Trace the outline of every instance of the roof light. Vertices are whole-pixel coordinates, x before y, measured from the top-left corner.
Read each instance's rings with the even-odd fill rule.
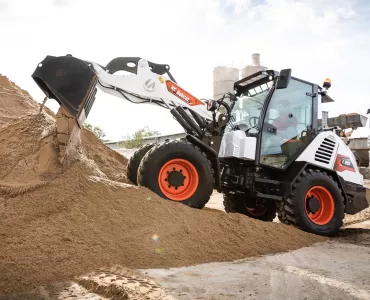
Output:
[[[330,78],[326,78],[324,81],[323,86],[324,88],[329,89],[331,86],[331,79]]]

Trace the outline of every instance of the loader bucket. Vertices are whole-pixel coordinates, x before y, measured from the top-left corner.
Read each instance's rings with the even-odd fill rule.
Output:
[[[77,158],[78,148],[80,141],[80,133],[84,122],[88,115],[95,100],[97,77],[94,71],[87,62],[68,55],[59,57],[47,56],[37,67],[32,76],[35,81],[48,98],[55,99],[61,106],[56,115],[56,125],[59,153],[61,163],[68,163],[72,162]]]
[[[87,117],[95,100],[97,76],[94,71],[87,62],[74,57],[70,55],[57,57],[48,56],[38,65],[32,76],[34,80],[48,98],[55,99],[58,103],[69,111],[72,116],[76,118],[81,126]]]
[[[327,122],[328,126],[335,127],[333,126],[338,126],[343,129],[352,128],[362,127],[366,127],[366,125],[368,118],[365,116],[361,115],[357,113],[351,113],[349,114],[343,114],[336,117],[330,118],[327,119]]]

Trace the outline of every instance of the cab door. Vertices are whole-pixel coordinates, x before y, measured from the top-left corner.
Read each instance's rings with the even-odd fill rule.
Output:
[[[262,130],[259,158],[260,164],[276,168],[283,169],[287,167],[304,149],[310,141],[309,133],[312,129],[313,117],[313,84],[298,80],[292,77],[287,88],[283,89],[276,89],[273,94],[266,110],[263,123]]]

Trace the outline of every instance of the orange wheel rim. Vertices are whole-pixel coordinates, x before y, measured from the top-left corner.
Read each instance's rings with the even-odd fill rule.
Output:
[[[198,186],[199,182],[199,178],[198,173],[196,169],[193,164],[186,160],[182,159],[172,159],[164,164],[159,173],[158,177],[158,181],[159,187],[162,193],[168,198],[175,201],[182,201],[187,199],[191,197],[195,192]]]
[[[310,220],[314,223],[318,225],[324,225],[329,223],[332,219],[334,215],[335,207],[334,199],[330,192],[325,188],[321,186],[315,186],[310,189],[307,193],[305,199],[305,210]]]

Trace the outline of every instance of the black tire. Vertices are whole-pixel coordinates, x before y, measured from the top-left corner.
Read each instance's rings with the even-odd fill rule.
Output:
[[[150,143],[144,145],[137,149],[131,157],[128,163],[127,168],[127,176],[130,181],[136,185],[138,184],[137,179],[138,169],[141,162],[141,161],[147,152],[156,145],[158,144],[156,143]]]
[[[244,201],[245,196],[241,195],[229,194],[223,194],[223,200],[224,208],[227,213],[239,213],[247,216],[252,218],[264,221],[271,222],[275,219],[277,211],[276,206],[274,201],[266,201],[266,203],[262,205],[257,208],[259,210],[253,210],[245,205],[245,199]]]
[[[176,201],[195,208],[203,208],[208,201],[213,191],[214,185],[214,171],[206,155],[196,146],[186,141],[178,140],[173,140],[158,145],[149,150],[143,158],[139,167],[138,176],[138,185],[146,187],[165,199]],[[174,160],[181,160],[186,165],[191,167],[185,167],[184,171],[175,169],[165,175],[159,179],[161,170],[165,165]],[[183,198],[180,197],[176,199],[172,195],[176,192],[174,187],[178,184],[179,191],[186,189],[183,194]],[[170,192],[165,195],[163,191],[166,187],[163,180],[174,185],[169,185]],[[180,183],[174,183],[174,176],[184,184],[184,188]],[[196,175],[199,181],[193,181]],[[193,173],[190,173],[185,170],[193,170]],[[188,177],[183,175],[187,173],[190,174]],[[161,188],[159,182],[162,182]],[[191,190],[194,192],[189,192]]]
[[[312,169],[308,169],[302,173],[293,185],[292,192],[290,196],[282,201],[277,201],[278,213],[278,217],[281,222],[289,225],[293,225],[300,228],[301,230],[319,235],[328,236],[335,236],[339,231],[341,226],[343,225],[345,202],[342,192],[337,183],[331,176],[324,172]],[[328,213],[330,215],[318,225],[318,220],[313,221],[309,216],[309,208],[306,208],[306,201],[307,193],[312,188],[320,189],[323,188],[330,193],[333,205],[322,214]]]

